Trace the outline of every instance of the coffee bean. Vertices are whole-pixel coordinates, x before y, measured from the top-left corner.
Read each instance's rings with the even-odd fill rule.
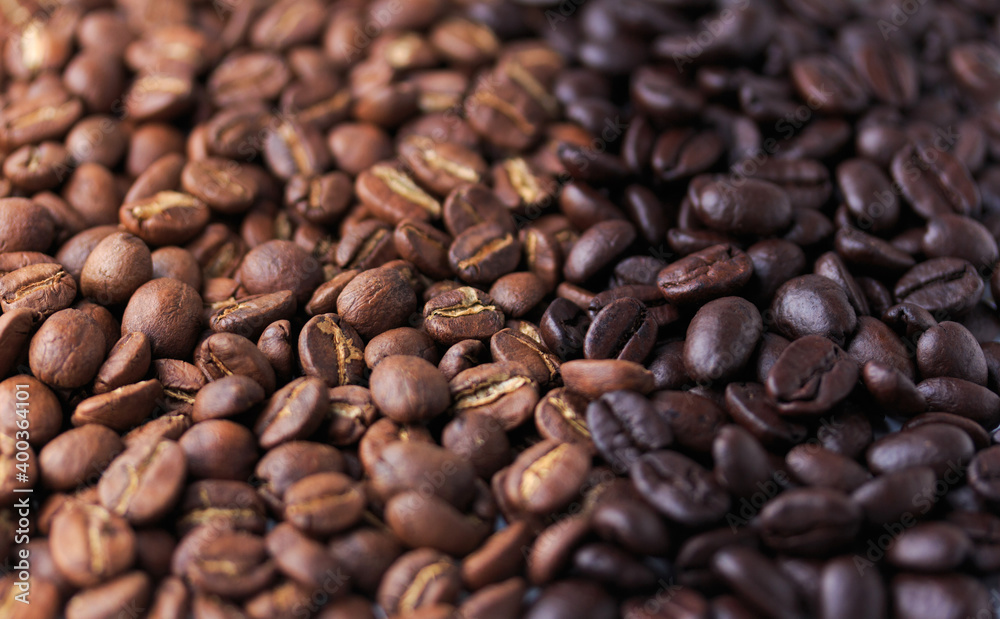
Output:
[[[156,279],[148,282],[139,287],[129,300],[122,316],[121,333],[142,332],[149,338],[153,357],[177,359],[188,358],[196,343],[201,323],[201,299],[199,294],[188,285],[173,279]]]
[[[420,608],[436,604],[456,601],[461,588],[460,574],[458,566],[453,559],[435,550],[425,548],[411,551],[401,556],[389,567],[378,588],[376,598],[377,604],[388,612],[409,614]]]
[[[897,371],[907,378],[912,379],[915,375],[915,369],[908,346],[882,321],[866,316],[859,316],[857,331],[846,348],[846,352],[862,367],[869,362],[877,364],[881,367],[891,368]]]
[[[330,387],[359,383],[365,367],[362,351],[364,347],[361,338],[353,328],[347,324],[336,314],[322,314],[312,318],[303,327],[298,338],[298,352],[301,365],[306,375],[318,377]]]
[[[441,216],[442,206],[437,200],[425,192],[408,176],[386,163],[379,163],[360,173],[355,181],[355,191],[363,203],[381,219],[394,225],[407,218],[422,221],[436,219]]]
[[[531,416],[539,396],[537,382],[530,377],[527,368],[516,362],[507,361],[499,363],[483,364],[461,372],[449,382],[452,401],[452,409],[456,412],[466,412],[485,415],[499,422],[504,430],[510,430],[522,424]]]
[[[689,194],[696,214],[706,225],[715,230],[738,235],[770,235],[784,230],[791,222],[792,208],[788,195],[778,186],[763,180],[747,179],[737,188],[724,179],[715,181],[699,177],[692,180]],[[765,203],[768,208],[760,208]]]
[[[585,449],[569,443],[559,443],[551,440],[541,442],[523,452],[514,462],[506,479],[504,489],[510,501],[519,508],[534,514],[541,515],[551,513],[565,507],[578,492],[590,468],[589,455]]]
[[[508,328],[500,331],[491,338],[490,348],[493,359],[499,362],[512,362],[521,364],[535,381],[541,385],[546,385],[558,380],[560,363],[557,357],[550,353],[541,341],[537,330],[531,329],[516,330]]]
[[[567,280],[574,283],[583,283],[595,275],[623,252],[635,240],[636,230],[630,223],[623,221],[606,221],[594,225],[586,230],[566,257],[563,273]]]
[[[584,340],[584,356],[589,359],[620,359],[628,361],[641,362],[649,355],[655,343],[656,326],[641,302],[632,298],[623,298],[608,304],[595,316]]]
[[[149,524],[159,520],[177,503],[183,489],[186,473],[184,453],[176,442],[164,440],[157,442],[152,441],[130,447],[110,464],[98,483],[98,494],[102,504],[111,512],[123,516],[133,525]]]
[[[362,272],[352,279],[344,288],[337,299],[337,312],[345,322],[356,330],[362,337],[369,339],[387,330],[403,326],[416,310],[417,304],[416,294],[403,276],[394,269],[386,267]]]
[[[916,619],[928,619],[932,616],[951,617],[973,616],[980,612],[991,613],[988,590],[974,578],[961,574],[926,575],[907,573],[902,573],[891,580],[892,605],[900,612],[908,614]],[[916,603],[917,598],[924,600],[938,610],[933,613],[927,612],[927,607]]]
[[[585,311],[575,304],[568,300],[556,297],[549,305],[542,317],[540,324],[541,333],[546,344],[554,353],[564,360],[568,360],[578,356],[582,352],[586,335],[592,321]]]
[[[690,377],[701,382],[707,382],[730,379],[741,370],[749,360],[763,329],[759,313],[754,306],[745,300],[734,297],[726,297],[709,302],[701,307],[690,322],[684,347],[684,364]]]
[[[965,166],[951,153],[922,144],[904,146],[893,158],[891,168],[893,178],[899,185],[904,195],[918,214],[926,218],[951,213],[967,216],[980,208],[980,196]]]
[[[654,384],[652,374],[637,363],[616,359],[606,360],[586,359],[569,361],[561,365],[561,373],[566,387],[589,398],[596,398],[609,391],[622,390],[633,390],[642,393],[648,393],[653,390]]]
[[[667,420],[660,416],[649,400],[637,393],[628,391],[612,391],[591,402],[586,408],[586,420],[596,446],[603,457],[617,470],[624,471],[643,454],[668,447],[673,442],[673,432]]]
[[[75,504],[60,510],[52,520],[50,536],[53,560],[64,577],[78,587],[93,586],[107,581],[129,569],[135,559],[136,543],[135,534],[125,519],[98,505]]]
[[[686,449],[698,453],[709,453],[712,448],[713,438],[727,421],[721,398],[717,398],[712,392],[697,389],[689,391],[663,391],[654,393],[651,398],[659,414],[667,420],[674,434],[674,442]]]
[[[305,251],[290,241],[274,240],[261,244],[248,252],[240,265],[237,279],[252,294],[260,294],[291,290],[294,294],[297,304],[304,305],[312,293],[323,281],[320,265]]]
[[[765,387],[758,383],[730,383],[725,389],[725,407],[730,416],[765,445],[771,447],[796,444],[805,439],[807,430],[804,426],[782,417],[777,407],[768,396]]]
[[[695,252],[667,266],[658,274],[657,283],[668,303],[680,305],[699,303],[730,294],[736,291],[750,279],[753,271],[753,264],[749,257],[739,249],[730,245],[714,245],[703,250]]]
[[[927,410],[953,413],[975,421],[987,428],[993,428],[1000,420],[1000,397],[984,387],[961,379],[946,377],[938,377],[925,380],[917,385],[917,392],[923,396],[927,404]]]
[[[201,342],[195,350],[194,357],[197,367],[211,380],[217,380],[225,376],[238,375],[248,376],[260,384],[268,395],[274,391],[276,379],[269,362],[251,341],[244,337],[230,333],[214,333]]]
[[[856,384],[859,372],[857,364],[843,350],[826,338],[816,335],[809,335],[793,341],[780,356],[768,375],[766,386],[768,395],[775,400],[780,414],[821,414],[828,411],[838,402],[848,396]]]
[[[503,328],[504,316],[488,294],[471,287],[464,286],[438,295],[426,303],[423,309],[424,327],[433,339],[443,344],[452,345],[464,340],[473,339],[485,340]]]
[[[233,421],[222,419],[211,419],[193,425],[180,436],[178,442],[185,454],[188,472],[191,477],[206,479],[247,479],[257,458],[256,441],[251,431]]]
[[[902,569],[921,571],[945,572],[956,568],[968,557],[972,550],[972,543],[963,530],[953,524],[943,523],[920,523],[900,535],[893,547],[888,550],[886,558],[893,565]]]
[[[844,493],[828,488],[799,488],[789,490],[776,497],[761,510],[759,521],[762,541],[768,546],[778,551],[809,556],[829,554],[838,550],[858,533],[862,518],[862,510]]]
[[[714,480],[709,472],[693,461],[676,452],[661,450],[642,455],[630,465],[630,473],[636,488],[645,499],[671,520],[690,526],[706,525],[719,520],[729,508],[730,502],[727,494]]]
[[[57,388],[71,388],[80,387],[89,382],[97,373],[104,358],[104,336],[98,324],[84,312],[74,309],[64,309],[53,314],[45,321],[31,339],[29,350],[29,362],[33,374],[48,385]]]
[[[950,321],[944,321],[924,331],[917,342],[916,357],[921,376],[926,379],[941,376],[946,376],[963,379],[985,386],[987,377],[987,363],[981,347],[974,336],[963,325]]]
[[[118,434],[105,426],[94,424],[88,424],[77,428],[72,429],[55,438],[39,452],[38,460],[42,482],[49,488],[60,491],[71,490],[83,484],[95,481],[118,454],[124,450],[124,446]]]
[[[29,310],[38,318],[45,318],[58,311],[69,307],[76,295],[77,285],[73,278],[59,264],[41,263],[21,267],[0,277],[0,307],[6,313],[22,308]]]
[[[183,568],[184,574],[196,591],[232,598],[244,598],[266,586],[275,576],[275,564],[268,558],[264,541],[260,537],[245,532],[233,531],[210,532],[206,534],[199,534],[205,529],[197,529],[182,540],[181,546],[189,537],[194,539],[187,564]],[[180,547],[174,557],[182,556]]]
[[[296,304],[292,291],[284,290],[278,292],[247,296],[224,305],[211,314],[208,320],[209,327],[216,332],[226,332],[240,335],[252,340],[259,338],[267,327],[276,321],[289,319],[294,316]]]
[[[256,421],[253,428],[262,449],[270,449],[279,444],[310,436],[317,430],[324,420],[328,403],[327,389],[322,380],[312,377],[303,377],[290,382],[271,397]]]
[[[511,461],[511,445],[506,434],[497,420],[473,412],[457,415],[444,428],[441,439],[442,446],[468,460],[481,478],[488,479]]]
[[[265,502],[253,487],[244,482],[221,480],[205,480],[191,483],[180,500],[179,510],[183,515],[179,523],[178,531],[182,536],[204,525],[216,528],[217,530],[228,529],[246,531],[257,534],[263,533],[266,525],[267,513]]]
[[[144,242],[134,235],[126,233],[113,233],[101,241],[91,252],[83,266],[80,283],[81,292],[104,306],[126,303],[137,289],[152,278],[152,259],[149,249]]]
[[[444,500],[433,496],[425,498],[415,491],[407,491],[395,495],[386,503],[385,514],[386,522],[392,530],[405,544],[415,547],[428,547],[457,556],[465,555],[475,549],[489,534],[490,524],[476,517],[465,515]]]
[[[433,444],[416,441],[395,441],[383,446],[374,456],[374,460],[365,459],[364,465],[371,478],[371,488],[382,500],[417,487],[423,493],[430,493],[459,508],[466,508],[473,494],[476,476],[472,465],[458,455]],[[439,473],[444,473],[444,480],[440,479]]]
[[[866,619],[886,616],[887,597],[886,588],[881,579],[879,572],[873,571],[862,573],[858,571],[848,557],[844,556],[830,560],[823,568],[819,588],[819,604],[823,615],[831,618],[862,617]]]
[[[471,227],[456,236],[449,249],[448,256],[450,267],[458,277],[469,284],[476,285],[492,282],[515,269],[520,259],[521,244],[516,235],[505,227],[494,223],[483,223]]]
[[[418,357],[399,355],[386,358],[373,372],[371,378],[371,386],[374,403],[388,417],[399,423],[411,423],[431,419],[441,413],[448,407],[450,400],[447,381],[441,372],[432,364]]]
[[[787,281],[777,292],[771,306],[776,326],[780,333],[791,339],[809,335],[821,335],[830,339],[838,346],[844,344],[857,325],[857,317],[854,309],[850,304],[846,292],[831,279],[818,275],[804,275]]]
[[[396,250],[402,258],[414,263],[421,272],[435,278],[446,278],[451,276],[452,270],[448,260],[448,249],[453,241],[451,237],[427,223],[416,220],[403,220],[396,227],[393,237]]]

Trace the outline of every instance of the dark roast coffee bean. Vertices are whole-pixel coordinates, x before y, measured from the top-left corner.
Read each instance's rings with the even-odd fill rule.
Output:
[[[753,271],[752,261],[742,250],[730,245],[716,245],[687,256],[665,267],[658,275],[657,283],[668,302],[679,305],[700,303],[736,292],[750,279]]]
[[[928,410],[953,413],[978,422],[986,428],[994,428],[1000,421],[1000,397],[984,387],[961,379],[948,377],[938,377],[925,380],[917,385],[917,390],[924,398],[927,403]]]
[[[626,471],[640,455],[667,447],[673,442],[673,432],[667,420],[662,417],[648,399],[637,393],[628,391],[613,391],[592,402],[587,408],[587,425],[590,429],[594,442],[602,456],[617,470]]]
[[[758,520],[762,541],[769,547],[780,552],[810,556],[829,554],[838,550],[845,544],[850,542],[859,531],[862,519],[862,510],[847,494],[830,488],[799,488],[789,490],[774,498],[762,509]]]
[[[709,472],[693,461],[678,453],[670,451],[658,451],[640,456],[631,466],[631,475],[636,488],[650,503],[671,520],[690,526],[710,524],[720,519],[730,507],[729,496],[717,484]]]
[[[892,176],[918,215],[926,218],[951,213],[969,215],[978,211],[980,207],[980,195],[965,166],[952,154],[945,150],[936,149],[926,144],[911,144],[903,148],[893,157],[891,166]]]
[[[643,303],[633,298],[622,298],[607,305],[595,316],[584,340],[584,356],[589,359],[601,359],[614,358],[630,361],[641,362],[649,355],[655,343],[656,326],[649,316]]]
[[[767,446],[775,446],[796,444],[805,439],[807,431],[805,427],[782,417],[776,406],[767,395],[766,388],[758,383],[731,383],[726,387],[725,394],[726,410],[732,418]]]
[[[688,375],[695,380],[704,383],[728,380],[742,370],[752,355],[763,328],[759,312],[751,303],[736,297],[725,297],[709,302],[701,307],[690,322],[684,346],[684,362]]]
[[[831,619],[844,619],[852,617],[858,619],[874,619],[887,616],[887,599],[886,588],[878,571],[873,570],[862,572],[857,569],[850,557],[844,556],[829,560],[823,568],[820,582],[819,605],[822,616]]]
[[[769,182],[752,178],[741,182],[725,179],[714,181],[700,177],[692,180],[689,193],[695,213],[703,223],[712,229],[741,236],[766,236],[783,231],[791,223],[792,205],[787,194],[778,186]]]
[[[828,338],[839,346],[844,344],[857,325],[857,316],[844,290],[831,279],[818,275],[804,275],[787,281],[776,293],[771,308],[778,331],[790,339],[794,339],[809,335],[820,335]]]
[[[743,599],[752,607],[768,617],[779,619],[791,618],[801,616],[800,603],[795,589],[792,583],[775,565],[772,561],[755,549],[742,547],[731,547],[719,551],[713,558],[711,562],[712,571],[717,574]]]
[[[816,335],[808,335],[792,342],[780,356],[768,375],[766,386],[768,395],[776,402],[779,412],[786,415],[821,414],[827,411],[850,394],[856,384],[859,372],[858,365],[843,350],[826,338]]]
[[[619,255],[635,240],[636,230],[630,223],[623,221],[605,221],[589,227],[575,244],[567,256],[563,271],[567,280],[574,283],[583,283],[592,277]]]
[[[924,379],[942,376],[958,378],[985,386],[987,382],[987,363],[981,347],[972,334],[963,325],[950,321],[944,321],[924,331],[917,342],[916,358],[920,374]]]

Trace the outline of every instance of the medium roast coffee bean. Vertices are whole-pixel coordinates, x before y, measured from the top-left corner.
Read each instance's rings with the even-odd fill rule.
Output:
[[[101,241],[92,251],[83,266],[80,283],[81,293],[103,305],[112,305],[126,303],[137,289],[152,278],[153,272],[150,250],[142,240],[132,234],[124,233],[113,233]]]
[[[68,308],[76,297],[77,285],[74,279],[58,264],[42,263],[21,267],[0,277],[0,308],[6,313],[20,309],[29,310],[35,318],[45,318],[61,310]]]
[[[98,486],[98,494],[102,504],[109,510],[124,517],[133,525],[151,524],[162,518],[174,505],[181,495],[186,474],[186,464],[183,450],[174,441],[164,440],[156,442],[152,441],[132,446],[114,460],[102,476]]]
[[[128,569],[135,561],[136,543],[135,533],[125,519],[98,505],[74,504],[61,509],[52,520],[50,535],[53,560],[64,577],[78,587],[92,586],[107,581]]]
[[[177,280],[164,278],[152,280],[140,286],[130,298],[122,316],[121,333],[142,332],[149,338],[152,352],[154,358],[187,359],[196,343],[201,326],[202,299],[196,290]]]
[[[590,469],[590,456],[586,450],[576,445],[548,440],[537,444],[526,450],[514,461],[506,477],[503,490],[511,503],[530,513],[540,515],[552,513],[566,506],[577,494]]]
[[[53,314],[45,321],[31,339],[29,350],[29,362],[33,374],[48,385],[57,388],[72,388],[84,386],[96,375],[104,359],[105,347],[105,338],[98,324],[88,314],[76,309],[64,309]]]
[[[423,310],[424,327],[433,339],[443,344],[452,345],[467,339],[485,340],[504,327],[504,314],[495,304],[489,295],[472,287],[461,287],[436,296],[426,303]]]
[[[303,326],[298,339],[298,355],[303,371],[306,375],[318,377],[330,387],[360,383],[365,368],[363,352],[364,345],[356,331],[336,314],[331,313],[315,316]]]
[[[370,379],[373,402],[389,418],[399,423],[413,423],[432,419],[444,411],[450,403],[450,396],[448,382],[438,368],[422,358],[403,355],[396,355],[385,359],[373,371]]]
[[[324,420],[329,402],[326,386],[320,379],[312,377],[302,377],[289,383],[272,396],[256,421],[253,428],[262,449],[269,449],[282,443],[311,436],[320,426]],[[205,392],[206,387],[199,395]]]
[[[284,494],[284,514],[287,520],[297,528],[308,534],[320,536],[326,536],[346,529],[359,522],[365,507],[365,497],[363,491],[347,476],[337,472],[315,473],[303,478],[288,487]]]
[[[245,337],[229,333],[215,333],[201,342],[195,351],[194,356],[197,367],[211,380],[217,380],[226,376],[237,375],[247,376],[259,383],[268,395],[275,390],[276,380],[272,366],[255,345]]]

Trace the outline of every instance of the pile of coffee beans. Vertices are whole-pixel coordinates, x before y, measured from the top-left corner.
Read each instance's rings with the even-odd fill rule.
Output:
[[[983,0],[13,0],[0,4],[0,615],[9,619],[753,619],[988,619],[1000,602],[1000,280],[1000,2]]]

